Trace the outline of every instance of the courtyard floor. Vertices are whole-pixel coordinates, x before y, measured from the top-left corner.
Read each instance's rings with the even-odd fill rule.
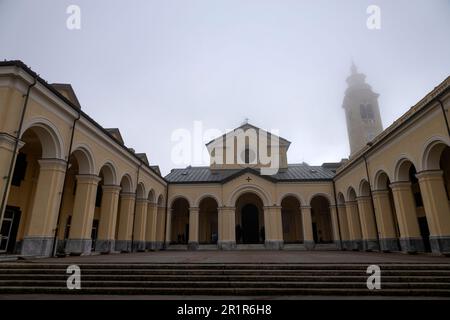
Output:
[[[261,250],[253,251],[169,251],[146,252],[140,253],[98,255],[58,258],[35,259],[34,262],[59,263],[309,263],[313,264],[328,263],[360,263],[364,264],[369,263],[445,263],[450,264],[450,257],[440,256],[429,254],[418,254],[414,255],[398,253],[359,252],[341,251],[265,251]]]

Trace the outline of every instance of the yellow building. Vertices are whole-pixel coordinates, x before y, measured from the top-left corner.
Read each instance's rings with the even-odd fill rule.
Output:
[[[211,159],[210,166],[172,170],[166,177],[162,177],[157,167],[149,165],[148,157],[126,147],[117,129],[105,129],[84,113],[70,85],[47,83],[20,61],[0,62],[0,139],[1,253],[28,256],[49,256],[55,254],[79,254],[157,250],[174,244],[194,249],[201,245],[216,246],[220,249],[238,249],[242,246],[264,246],[268,249],[281,249],[291,243],[310,250],[321,244],[331,245],[343,250],[375,250],[388,251],[450,253],[450,134],[448,120],[450,77],[445,80],[383,132],[377,96],[353,65],[343,105],[347,123],[351,152],[349,160],[315,166],[288,163],[287,152],[291,142],[247,123],[207,144]]]

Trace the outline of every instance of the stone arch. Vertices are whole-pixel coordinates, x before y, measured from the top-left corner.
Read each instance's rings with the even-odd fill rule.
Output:
[[[388,174],[383,170],[379,170],[376,174],[374,180],[374,189],[377,190],[387,190],[389,186],[388,183],[388,181],[392,181],[391,180]]]
[[[108,161],[101,167],[100,171],[103,175],[103,180],[104,185],[117,185],[117,171],[115,166],[112,161]]]
[[[129,174],[124,174],[121,179],[120,183],[121,189],[122,187],[121,192],[126,193],[132,193],[134,190],[133,183],[131,178]]]
[[[157,202],[158,206],[163,206],[165,205],[164,200],[165,199],[163,195],[161,193],[157,198]]]
[[[333,222],[332,222],[330,206],[332,202],[330,200],[325,193],[317,193],[311,198],[309,203],[311,207],[311,217],[313,225],[313,235],[315,243],[329,243],[333,242]]]
[[[42,147],[42,158],[64,159],[65,155],[64,141],[56,126],[48,120],[44,118],[36,118],[31,120],[31,121],[24,125],[21,137],[29,130],[33,131],[39,139]]]
[[[244,192],[239,192],[235,202],[231,205],[235,207],[235,225],[236,243],[240,244],[241,243],[247,244],[264,243],[268,232],[265,226],[264,206],[266,206],[260,193],[254,191],[246,188]]]
[[[171,202],[170,229],[170,244],[187,244],[189,239],[189,227],[190,203],[186,197],[182,196],[178,196]]]
[[[295,194],[287,193],[282,198],[279,204],[281,208],[282,229],[283,239],[284,243],[299,243],[303,242],[304,238],[303,229],[303,224],[301,212],[301,206],[302,202]]]
[[[407,157],[401,157],[396,163],[394,172],[394,176],[395,182],[404,181],[408,181],[409,179],[409,171],[412,165],[416,168],[417,168],[416,164],[411,159],[413,158]]]
[[[234,207],[236,203],[236,202],[240,196],[246,193],[252,193],[258,196],[262,201],[265,207],[266,206],[270,206],[272,203],[270,195],[269,195],[261,188],[257,186],[243,186],[241,187],[236,189],[230,196],[227,202],[227,206]]]
[[[146,194],[146,190],[145,186],[143,182],[139,182],[137,187],[136,194],[136,199],[145,199],[147,198]]]
[[[359,190],[359,196],[361,197],[365,197],[370,196],[371,190],[370,191],[370,186],[369,182],[365,179],[364,179],[360,181]]]
[[[155,192],[153,188],[151,188],[148,195],[148,201],[151,203],[155,203],[156,199],[155,196]]]
[[[190,198],[184,195],[173,195],[169,200],[169,207],[171,208],[174,202],[179,199],[185,199],[188,203],[190,208],[191,206],[192,208],[192,202]]]
[[[356,201],[356,197],[357,197],[356,193],[353,187],[351,186],[350,186],[347,191],[347,201]]]
[[[200,202],[206,198],[211,198],[215,200],[219,207],[222,206],[222,202],[220,200],[218,196],[212,193],[204,193],[196,199],[194,203],[194,207],[200,207]]]
[[[210,195],[206,195],[198,202],[199,216],[198,239],[199,243],[210,244],[216,244],[218,240],[218,211],[219,203],[217,200],[217,198]]]
[[[79,174],[95,174],[95,164],[93,154],[87,145],[83,145],[78,147],[72,152],[72,155],[76,160],[78,164],[79,170]]]
[[[337,199],[338,205],[345,205],[345,198],[342,192],[339,192],[337,196]]]
[[[307,204],[311,204],[311,201],[316,197],[321,196],[325,198],[328,202],[330,205],[334,204],[334,200],[333,202],[331,195],[327,194],[329,193],[318,192],[313,194],[312,194],[308,200]]]
[[[422,156],[422,161],[421,166],[422,170],[440,170],[440,161],[442,153],[446,148],[446,147],[450,147],[450,144],[447,139],[442,138],[438,137],[434,137],[430,142],[429,140],[423,149]]]
[[[294,197],[300,204],[301,205],[306,203],[303,198],[299,194],[292,192],[288,192],[280,195],[277,202],[277,205],[280,206],[283,200],[288,197]]]

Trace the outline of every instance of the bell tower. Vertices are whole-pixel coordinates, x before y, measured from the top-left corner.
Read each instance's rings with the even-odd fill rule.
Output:
[[[373,92],[371,86],[365,82],[366,75],[358,72],[354,63],[352,61],[351,73],[346,81],[348,85],[345,94],[342,107],[344,108],[346,115],[346,121],[350,147],[350,157],[361,149],[383,130],[378,102],[378,98],[379,94]]]

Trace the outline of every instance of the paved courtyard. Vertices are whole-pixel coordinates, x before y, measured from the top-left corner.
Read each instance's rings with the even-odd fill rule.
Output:
[[[450,264],[450,257],[438,256],[428,254],[420,254],[412,255],[400,253],[353,252],[343,251],[266,251],[262,250],[250,251],[169,251],[164,251],[139,253],[96,255],[75,257],[57,258],[37,259],[32,261],[63,263],[364,263],[445,263]]]

